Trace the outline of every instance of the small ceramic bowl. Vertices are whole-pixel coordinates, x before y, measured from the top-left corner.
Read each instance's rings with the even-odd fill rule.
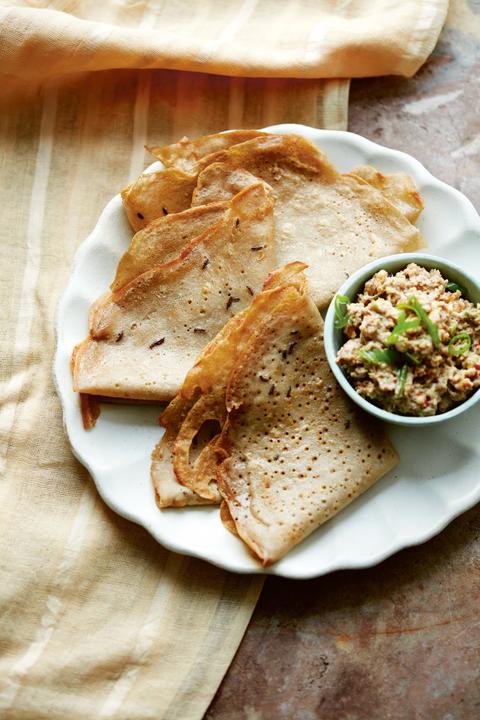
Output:
[[[419,427],[447,421],[470,409],[480,398],[480,388],[465,401],[446,412],[437,415],[425,417],[403,416],[382,409],[359,395],[341,368],[336,362],[336,356],[339,349],[346,341],[343,331],[334,328],[334,303],[332,302],[328,309],[325,320],[324,340],[327,359],[337,381],[350,398],[364,410],[384,421],[400,425]],[[466,297],[473,303],[480,303],[480,281],[452,262],[443,258],[421,253],[405,253],[385,257],[368,264],[357,271],[339,288],[337,294],[347,296],[352,302],[369,279],[379,270],[384,269],[390,274],[398,272],[412,262],[429,269],[437,267],[445,278],[457,283],[466,290]]]

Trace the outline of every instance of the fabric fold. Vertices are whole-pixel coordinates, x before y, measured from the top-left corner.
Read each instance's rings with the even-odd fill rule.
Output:
[[[433,49],[446,16],[449,0],[429,0],[394,2],[382,0],[319,0],[314,7],[307,0],[291,1],[279,8],[277,0],[244,0],[239,4],[206,0],[196,12],[188,0],[177,0],[172,7],[147,14],[142,22],[134,16],[129,3],[119,3],[121,12],[113,15],[108,23],[108,13],[101,14],[102,22],[94,19],[100,15],[91,3],[77,2],[69,4],[70,13],[52,9],[55,5],[62,7],[64,3],[48,3],[48,7],[24,7],[25,3],[14,3],[0,10],[1,37],[0,63],[4,74],[32,80],[94,70],[163,68],[250,77],[342,78],[375,76],[389,74],[412,76]]]

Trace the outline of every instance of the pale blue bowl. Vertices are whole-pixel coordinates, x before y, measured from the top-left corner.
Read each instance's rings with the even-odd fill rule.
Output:
[[[326,355],[331,369],[340,386],[356,404],[369,413],[384,421],[400,425],[421,427],[447,421],[456,417],[468,410],[480,400],[480,389],[462,403],[448,411],[437,415],[426,417],[403,416],[383,410],[358,394],[341,368],[336,362],[336,356],[339,349],[346,341],[343,331],[334,328],[334,303],[331,302],[325,318],[324,340]],[[438,268],[444,277],[462,286],[466,291],[466,296],[471,302],[480,303],[480,280],[476,278],[452,262],[437,256],[420,253],[404,253],[389,256],[376,260],[361,268],[356,272],[338,289],[337,294],[347,296],[352,301],[363,288],[365,283],[379,270],[384,269],[391,274],[398,272],[412,262],[429,269]]]

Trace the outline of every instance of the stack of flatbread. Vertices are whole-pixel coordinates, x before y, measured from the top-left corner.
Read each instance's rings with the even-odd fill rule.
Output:
[[[338,512],[395,465],[397,457],[382,428],[357,410],[335,382],[325,357],[323,345],[323,322],[318,309],[311,299],[301,263],[293,263],[273,273],[249,307],[228,322],[217,336],[205,349],[186,378],[181,391],[161,416],[161,423],[167,430],[152,455],[152,475],[159,507],[221,503],[221,516],[228,528],[242,539],[265,566],[276,561],[321,524]]]
[[[89,336],[75,348],[72,358],[74,389],[81,393],[85,428],[93,426],[98,412],[93,399],[100,397],[128,401],[172,401],[161,417],[166,431],[153,456],[152,474],[160,507],[221,503],[221,517],[265,564],[273,562],[387,471],[395,461],[395,453],[373,421],[359,418],[335,383],[324,359],[320,310],[325,308],[346,276],[374,258],[421,247],[422,239],[414,223],[423,206],[412,180],[402,172],[386,177],[367,165],[355,168],[349,173],[339,174],[322,152],[301,137],[246,130],[214,135],[149,150],[164,163],[164,170],[144,174],[121,194],[135,236],[120,262],[109,290],[92,305]]]

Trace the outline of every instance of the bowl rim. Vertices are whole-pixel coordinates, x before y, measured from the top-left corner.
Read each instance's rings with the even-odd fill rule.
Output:
[[[325,353],[330,367],[338,383],[350,398],[365,411],[390,424],[423,427],[448,421],[467,411],[480,400],[480,387],[470,397],[453,408],[441,414],[421,417],[400,415],[383,409],[362,397],[355,389],[336,362],[336,356],[337,350],[334,341],[334,304],[332,298],[325,317],[324,338]],[[448,267],[460,276],[464,278],[480,292],[480,280],[457,264],[443,257],[419,251],[419,252],[398,253],[379,258],[365,265],[350,276],[337,290],[336,295],[351,295],[351,288],[359,283],[364,283],[369,279],[380,269],[390,270],[383,265],[400,263],[404,267],[413,261],[422,266],[422,262],[430,263],[429,268],[437,267],[443,274]],[[394,272],[401,270],[400,266]]]

